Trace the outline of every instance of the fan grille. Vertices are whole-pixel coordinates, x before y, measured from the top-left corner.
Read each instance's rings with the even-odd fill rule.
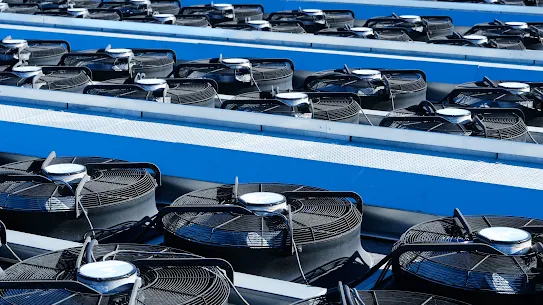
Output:
[[[140,269],[139,273],[143,283],[136,297],[137,303],[142,305],[165,304],[169,305],[190,304],[199,304],[220,305],[225,304],[229,293],[229,286],[215,268],[191,267],[154,267]],[[72,248],[66,250],[45,254],[28,259],[9,268],[0,276],[0,280],[6,281],[13,280],[75,280],[76,261],[80,248]],[[61,289],[47,290],[32,290],[11,289],[9,290],[0,290],[0,300],[14,305],[23,304],[55,304],[67,298],[66,304],[99,305],[99,296],[78,294],[70,291]],[[145,253],[121,252],[108,258],[130,262],[138,259],[155,258],[188,258],[197,256],[171,248],[143,245],[120,244],[118,245],[96,245],[92,251],[96,260],[100,260],[109,253],[121,250],[147,252]],[[123,293],[110,297],[108,304],[123,305],[128,304],[128,293]]]
[[[144,53],[144,55],[138,55],[137,52],[132,60],[132,66],[137,69],[142,69],[160,67],[166,66],[175,64],[173,58],[162,53]],[[75,56],[66,58],[64,64],[67,66],[85,66],[91,68],[91,70],[95,68],[101,68],[105,65],[111,67],[116,63],[116,58],[92,57],[85,56],[83,57],[77,57]]]
[[[177,18],[175,22],[176,25],[188,26],[201,27],[206,27],[210,26],[210,25],[207,19],[202,17],[201,19],[193,18]]]
[[[365,305],[455,305],[466,304],[462,302],[438,296],[413,292],[409,292],[389,290],[384,290],[382,291],[357,291],[358,295]],[[323,296],[298,302],[292,305],[341,305],[341,303],[335,298],[328,296]]]
[[[533,292],[533,286],[530,282],[538,274],[537,267],[537,258],[532,254],[521,256],[510,256],[490,254],[479,252],[451,252],[413,251],[401,255],[398,262],[399,266],[403,271],[429,281],[450,287],[476,291],[490,291],[502,294],[520,294]],[[462,242],[472,239],[454,218],[444,218],[427,222],[414,226],[403,235],[395,246],[396,248],[404,244]],[[493,226],[520,228],[527,225],[543,225],[541,220],[516,217],[508,217],[485,216],[481,217],[466,217],[467,222],[470,226],[473,232]]]
[[[201,243],[229,247],[272,248],[282,248],[288,238],[287,226],[280,216],[234,215],[228,213],[171,213],[162,218],[166,230],[179,237]],[[361,222],[361,215],[347,199],[338,198],[312,198],[291,200],[293,235],[297,245],[308,244],[335,238],[358,227]],[[177,199],[172,205],[176,206],[191,205],[233,204],[233,185],[224,185],[220,187],[192,192]],[[259,191],[279,193],[287,191],[314,191],[320,189],[296,185],[274,184],[241,184],[238,189],[238,195]]]
[[[327,22],[330,26],[332,28],[344,27],[346,25],[353,26],[354,24],[354,18],[350,13],[330,12],[326,12],[326,20]]]
[[[88,18],[92,19],[109,20],[113,20],[117,21],[121,19],[119,15],[119,14],[112,12],[91,12]]]
[[[116,169],[92,171],[87,172],[92,179],[86,183],[81,193],[81,202],[85,208],[89,209],[122,203],[144,196],[155,189],[156,181],[145,169]],[[75,199],[72,192],[64,186],[52,184],[33,182],[5,182],[0,184],[0,208],[11,210],[40,211],[69,211],[74,209]],[[38,159],[13,163],[0,166],[0,174],[39,174],[43,159]],[[51,164],[68,163],[80,164],[118,162],[117,160],[98,158],[75,158],[62,157],[53,159]]]
[[[22,6],[23,7],[9,7],[7,11],[5,11],[11,13],[26,14],[33,14],[39,11],[38,7],[36,6],[30,6],[26,7]]]
[[[253,63],[252,67],[253,77],[255,81],[264,81],[284,78],[293,75],[293,71],[288,63],[276,62],[259,62]],[[230,69],[219,70],[215,67],[182,67],[178,72],[178,77],[185,78],[210,78],[220,80],[220,78],[226,76],[234,74],[234,71]],[[197,60],[189,63],[209,63],[211,60]]]
[[[175,2],[163,2],[155,3],[151,2],[151,7],[153,12],[158,12],[162,14],[173,14],[175,15],[179,13],[180,9],[180,5]]]
[[[30,53],[30,59],[39,59],[49,57],[59,56],[64,54],[68,52],[66,48],[63,45],[55,43],[29,43],[29,46],[23,50],[23,53]],[[14,51],[12,49],[1,47],[0,46],[0,54],[8,54]]]
[[[91,81],[88,75],[82,71],[76,71],[62,70],[60,69],[55,71],[49,71],[39,78],[39,81],[44,82],[45,86],[41,88],[46,88],[52,90],[68,90],[82,86],[86,85]],[[28,80],[25,78],[21,78],[11,73],[7,73],[0,76],[0,84],[4,85],[15,86],[21,86]]]
[[[237,20],[243,20],[246,18],[250,18],[250,20],[261,20],[263,16],[263,12],[258,8],[253,7],[249,7],[249,6],[245,7],[242,5],[236,5],[235,9],[234,10],[235,16]]]

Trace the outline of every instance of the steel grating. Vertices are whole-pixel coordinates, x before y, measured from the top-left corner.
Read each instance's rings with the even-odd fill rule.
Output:
[[[538,190],[543,190],[543,168],[499,163],[492,160],[474,160],[449,157],[438,154],[430,155],[407,151],[395,150],[391,147],[370,145],[343,141],[323,140],[316,141],[311,139],[293,136],[279,137],[259,132],[251,133],[232,130],[213,128],[178,122],[174,123],[155,121],[145,121],[141,119],[130,119],[42,109],[12,105],[0,105],[0,121],[81,131],[86,132],[198,146],[309,160],[369,168],[478,182]]]

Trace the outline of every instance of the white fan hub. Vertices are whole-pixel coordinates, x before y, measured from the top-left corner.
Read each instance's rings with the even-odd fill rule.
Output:
[[[70,183],[79,182],[87,173],[86,167],[82,165],[78,164],[68,163],[62,163],[58,164],[55,164],[47,166],[43,169],[43,173],[49,178],[54,181],[61,181],[66,183]]]
[[[171,14],[154,14],[153,17],[154,18],[163,23],[168,22],[175,22],[176,20],[176,19],[175,15]]]
[[[137,5],[141,5],[150,4],[152,3],[148,0],[130,0],[130,3]]]
[[[365,79],[379,79],[383,76],[381,76],[381,72],[377,70],[365,69],[355,69],[357,70],[352,70],[351,73],[358,76],[359,77]]]
[[[520,229],[508,227],[491,227],[480,230],[477,234],[481,240],[495,248],[508,255],[522,255],[528,253],[532,245],[532,239],[531,234],[526,231]]]
[[[109,55],[115,58],[127,58],[135,56],[131,49],[119,48],[110,48],[112,49],[107,49],[106,52]]]
[[[80,16],[84,16],[89,14],[89,13],[88,9],[84,8],[69,8],[68,7],[67,12],[73,16],[77,16],[76,17]]]
[[[317,9],[303,9],[302,12],[310,16],[324,16],[325,14],[323,10]]]
[[[3,12],[7,10],[8,8],[9,10],[9,5],[6,3],[1,3],[0,1],[0,12]]]
[[[287,208],[287,202],[286,197],[282,195],[277,193],[267,192],[254,192],[241,195],[239,198],[240,202],[248,209],[260,215],[265,215],[271,213],[279,213],[284,212]]]
[[[221,62],[222,63],[228,66],[233,69],[237,69],[248,68],[252,68],[252,64],[251,63],[248,59],[240,58],[225,58],[227,59],[222,59]]]
[[[217,9],[223,11],[232,11],[234,10],[234,6],[232,4],[228,4],[223,3],[219,4],[213,4],[212,6]]]
[[[466,123],[472,121],[471,113],[469,110],[457,108],[446,108],[444,109],[438,109],[436,112],[438,115],[444,118],[450,122],[456,124],[461,124]]]
[[[531,90],[529,85],[524,83],[514,82],[503,82],[498,85],[498,86],[514,94],[520,95],[525,93],[529,93]]]
[[[480,35],[467,35],[463,38],[473,43],[478,44],[483,44],[488,42],[488,38],[486,36]]]
[[[355,33],[360,36],[366,37],[370,35],[374,34],[374,32],[372,28],[366,27],[354,27],[349,29],[350,31]]]
[[[524,22],[505,22],[505,24],[512,27],[516,29],[527,29],[529,27],[528,23]]]
[[[27,78],[35,76],[41,73],[42,73],[42,69],[40,67],[34,66],[18,66],[20,67],[16,67],[12,68],[12,72],[18,76],[22,78]]]
[[[248,24],[254,28],[258,29],[271,28],[271,25],[269,21],[263,20],[251,20],[247,21],[247,25]]]
[[[420,22],[422,21],[421,17],[416,15],[400,15],[399,17],[402,19],[406,20],[413,23]]]
[[[2,44],[10,48],[19,48],[28,46],[28,45],[26,40],[18,39],[3,39],[2,42]]]
[[[280,101],[284,103],[284,104],[292,107],[302,105],[306,105],[310,104],[309,98],[307,94],[299,92],[286,92],[282,93],[275,94],[275,98]]]
[[[163,79],[143,78],[145,79],[140,79],[135,81],[136,86],[137,85],[146,91],[150,92],[155,91],[161,89],[167,89],[168,87],[167,81]]]
[[[128,262],[115,260],[109,260],[107,261],[102,261],[85,264],[78,271],[77,276],[77,280],[93,288],[99,292],[104,294],[122,292],[131,289],[135,283],[138,277],[138,270],[134,265]]]

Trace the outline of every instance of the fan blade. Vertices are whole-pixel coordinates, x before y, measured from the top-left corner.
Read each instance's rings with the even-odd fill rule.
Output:
[[[467,221],[463,215],[458,208],[455,208],[453,216],[459,222],[461,227],[463,227],[469,236],[470,240],[472,240],[473,233],[471,228]]]
[[[41,168],[42,172],[45,167],[49,166],[52,161],[52,160],[56,158],[56,154],[55,151],[51,151],[47,158],[43,161]]]

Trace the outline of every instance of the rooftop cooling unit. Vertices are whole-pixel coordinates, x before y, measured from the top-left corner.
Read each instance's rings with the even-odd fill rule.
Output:
[[[493,81],[486,77],[482,81],[478,81],[462,84],[460,85],[445,97],[440,103],[445,104],[452,104],[470,107],[495,108],[514,108],[521,109],[525,115],[526,121],[532,124],[533,120],[542,116],[543,100],[543,83],[535,82]]]
[[[354,12],[347,10],[331,10],[309,9],[299,9],[297,10],[276,12],[269,14],[268,21],[298,21],[303,23],[305,30],[309,33],[314,33],[320,30],[328,28],[343,28],[346,26],[354,27],[355,17]]]
[[[412,41],[407,30],[403,28],[380,28],[358,27],[353,27],[347,26],[343,28],[331,29],[325,29],[315,32],[315,35],[327,36],[342,37],[352,38],[373,39],[395,41]]]
[[[233,21],[236,22],[247,19],[254,20],[263,20],[264,8],[262,5],[245,4],[217,4],[212,2],[211,4],[201,5],[194,5],[181,8],[180,13],[187,15],[205,15],[210,19],[212,26],[220,23]]]
[[[38,15],[54,16],[61,17],[78,18],[91,19],[110,20],[114,20],[116,21],[121,20],[122,13],[118,10],[110,9],[100,9],[78,8],[66,8],[68,9],[50,10],[39,12],[34,13]]]
[[[318,72],[307,78],[304,83],[304,90],[323,92],[347,92],[354,93],[361,96],[361,105],[363,109],[372,109],[389,111],[395,109],[417,104],[426,99],[427,85],[426,80],[426,76],[423,71],[417,70],[366,69],[351,69],[346,66],[342,69],[330,70]]]
[[[448,36],[453,34],[454,28],[452,18],[447,16],[428,16],[406,15],[400,15],[392,14],[391,16],[385,17],[375,17],[366,21],[363,27],[375,29],[387,28],[398,29],[403,29],[407,31],[411,39],[419,41],[425,41],[436,38]]]
[[[254,58],[250,59],[240,58],[223,58],[222,57],[209,59],[192,61],[181,63],[176,67],[175,76],[181,78],[207,78],[215,80],[219,86],[219,93],[224,94],[237,94],[245,92],[262,91],[271,91],[273,87],[277,87],[283,90],[292,90],[292,79],[294,71],[294,65],[292,61],[288,59],[282,59]]]
[[[527,304],[539,302],[542,295],[541,288],[543,281],[542,256],[543,250],[542,235],[543,221],[538,219],[498,216],[463,216],[459,210],[455,210],[454,216],[434,220],[416,225],[403,234],[395,246],[392,262],[394,274],[401,286],[452,296],[478,304]]]
[[[450,134],[517,141],[521,142],[532,141],[523,119],[524,117],[523,112],[517,109],[499,108],[464,108],[457,106],[449,105],[435,105],[426,101],[417,105],[402,109],[397,109],[391,112],[381,121],[380,126],[402,129],[437,132]]]
[[[233,99],[223,101],[220,107],[224,109],[271,114],[307,118],[359,124],[361,112],[359,104],[359,98],[355,95],[351,93],[327,93],[279,92],[272,91],[270,92],[259,92],[247,93],[237,96]]]
[[[203,27],[210,28],[211,24],[209,18],[204,15],[184,15],[162,14],[155,14],[155,13],[151,16],[139,17],[135,17],[125,20],[131,22],[151,23],[156,24],[165,24],[185,26]]]
[[[480,35],[484,36],[489,35],[497,35],[504,36],[508,35],[513,36],[518,36],[522,41],[523,45],[527,47],[528,49],[543,50],[543,22],[502,22],[498,20],[489,23],[476,25],[466,32],[465,35]]]
[[[188,305],[196,304],[217,305],[226,305],[233,279],[233,271],[228,263],[219,259],[207,259],[176,249],[157,246],[130,244],[110,244],[96,245],[94,240],[78,248],[71,248],[39,255],[25,260],[7,268],[0,278],[0,303],[16,305],[40,304],[44,305],[63,304],[92,305],[112,304],[119,305],[160,305],[165,304]]]
[[[0,2],[0,12],[10,13],[27,14],[33,14],[41,10],[38,4],[28,3],[6,3]]]
[[[46,67],[32,66],[15,66],[0,73],[0,85],[12,86],[39,89],[56,90],[61,91],[81,93],[87,85],[91,84],[92,80],[92,75],[90,70],[84,67],[64,67],[50,66]]]
[[[155,189],[160,183],[160,171],[155,165],[148,163],[133,163],[104,158],[88,157],[64,157],[56,158],[54,152],[46,159],[36,159],[12,163],[0,166],[0,219],[12,229],[30,233],[77,241],[82,240],[84,233],[93,228],[107,228],[126,221],[132,221],[156,214]],[[147,169],[151,169],[155,174],[151,175]]]
[[[68,42],[63,40],[33,40],[13,39],[9,36],[0,41],[0,70],[3,70],[16,64],[23,62],[30,65],[45,66],[51,65],[51,66],[59,64],[61,57],[70,51],[70,46]]]
[[[362,249],[360,241],[360,229],[362,218],[362,201],[358,194],[350,192],[330,192],[306,186],[279,184],[235,184],[191,192],[179,198],[171,205],[160,211],[156,221],[164,226],[165,232],[164,241],[165,245],[189,250],[202,255],[209,254],[214,257],[220,257],[230,262],[237,271],[284,280],[310,284],[320,287],[335,287],[339,279],[349,283],[355,281],[373,264],[370,256]],[[356,200],[355,205],[345,198]]]
[[[519,50],[525,50],[526,48],[523,43],[521,38],[517,36],[511,35],[462,35],[456,32],[444,39],[433,39],[428,41],[428,43],[450,45],[461,46],[480,47],[500,49]]]
[[[131,84],[103,84],[86,86],[84,93],[86,94],[117,97],[160,102],[187,105],[209,107],[215,107],[217,96],[217,85],[213,80],[205,79],[158,79],[145,78],[136,80]]]
[[[111,1],[103,2],[98,6],[101,8],[107,8],[116,9],[122,12],[122,18],[130,18],[136,16],[143,16],[152,15],[153,13],[166,14],[178,14],[181,8],[181,3],[177,0],[127,0],[125,1]]]
[[[439,296],[414,292],[389,290],[358,291],[340,283],[338,289],[338,293],[329,294],[297,302],[291,305],[469,305],[466,303]]]
[[[263,31],[270,32],[293,33],[306,33],[304,28],[304,24],[300,21],[288,20],[270,21],[264,20],[248,20],[244,21],[237,21],[225,22],[215,25],[215,28],[230,29],[242,30],[247,31]]]
[[[174,51],[166,49],[138,49],[112,48],[109,46],[104,49],[100,49],[95,51],[79,52],[75,52],[63,55],[60,62],[61,66],[80,66],[89,68],[92,72],[93,76],[93,80],[100,81],[118,78],[129,78],[134,77],[139,73],[143,73],[150,78],[169,77],[172,73],[174,65],[176,61],[176,55]]]

